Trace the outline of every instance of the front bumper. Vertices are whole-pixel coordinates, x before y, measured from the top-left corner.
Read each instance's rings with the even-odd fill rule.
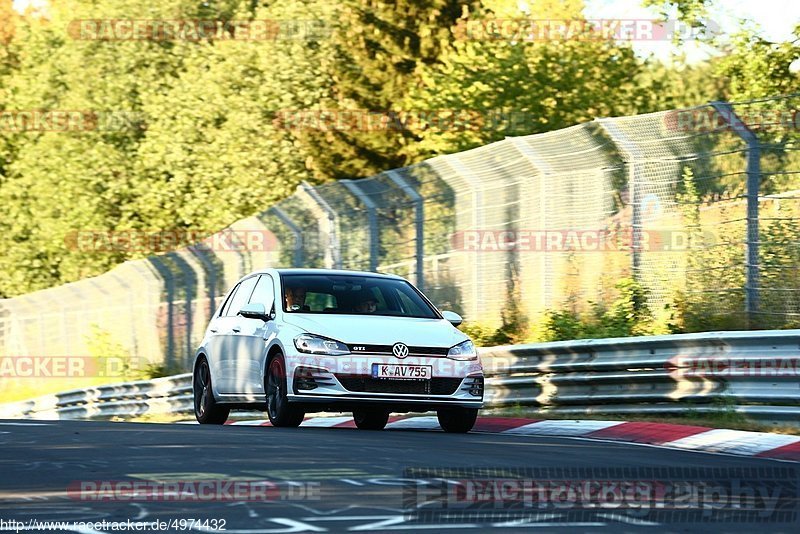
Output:
[[[378,405],[392,408],[398,411],[425,411],[431,409],[450,407],[481,408],[483,404],[483,372],[479,361],[458,361],[441,358],[412,357],[401,359],[380,355],[360,355],[352,357],[311,357],[304,355],[287,364],[288,400],[293,403],[311,404],[314,409],[340,409],[345,412],[350,406]],[[431,365],[433,378],[426,380],[392,379],[373,379],[371,372],[372,364],[409,365]]]
[[[423,412],[452,407],[478,409],[483,408],[483,401],[471,401],[451,398],[415,397],[400,398],[396,396],[390,396],[382,397],[378,395],[361,396],[356,394],[331,396],[321,395],[289,395],[289,401],[308,408],[304,411],[351,411],[358,408],[376,407],[396,412]]]

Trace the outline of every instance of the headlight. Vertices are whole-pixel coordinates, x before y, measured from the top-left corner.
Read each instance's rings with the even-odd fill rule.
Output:
[[[454,360],[459,360],[463,361],[468,360],[476,360],[478,356],[474,344],[469,339],[449,349],[447,357]]]
[[[339,355],[350,354],[348,347],[344,344],[332,339],[325,338],[311,334],[303,334],[294,338],[294,343],[297,350],[304,353],[328,355]]]

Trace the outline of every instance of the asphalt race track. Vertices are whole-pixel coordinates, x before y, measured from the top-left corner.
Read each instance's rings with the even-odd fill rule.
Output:
[[[313,428],[283,429],[264,427],[57,421],[0,421],[0,520],[83,521],[225,520],[225,533],[249,533],[370,531],[375,532],[477,532],[491,529],[498,532],[539,531],[584,532],[602,530],[610,532],[647,531],[798,532],[798,524],[676,523],[645,521],[609,512],[571,519],[568,513],[532,515],[522,520],[477,520],[413,519],[404,514],[403,490],[418,482],[403,478],[407,468],[445,467],[450,468],[711,468],[748,470],[795,469],[795,464],[766,459],[719,455],[590,440],[474,433],[459,436],[436,431],[362,431],[351,429]],[[273,481],[275,490],[269,500],[195,502],[168,500],[101,499],[88,501],[66,491],[84,481],[164,481],[255,480]],[[112,532],[108,530],[71,530],[81,532]]]

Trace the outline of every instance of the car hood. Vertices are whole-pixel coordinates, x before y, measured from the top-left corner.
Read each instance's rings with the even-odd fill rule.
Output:
[[[308,332],[351,344],[358,343],[363,344],[390,345],[399,342],[412,346],[437,347],[451,347],[469,338],[444,319],[433,319],[377,316],[286,314],[283,321]]]

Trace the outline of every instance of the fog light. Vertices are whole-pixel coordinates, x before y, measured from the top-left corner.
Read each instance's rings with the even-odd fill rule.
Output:
[[[478,397],[482,397],[484,390],[484,379],[481,375],[481,377],[468,377],[463,386],[462,389],[467,391],[470,395]]]
[[[306,368],[298,368],[295,373],[294,382],[295,389],[300,390],[312,390],[318,387],[311,370]]]
[[[319,387],[333,387],[334,381],[329,372],[325,369],[305,367],[299,367],[295,370],[294,377],[293,388],[296,392],[313,390]]]

